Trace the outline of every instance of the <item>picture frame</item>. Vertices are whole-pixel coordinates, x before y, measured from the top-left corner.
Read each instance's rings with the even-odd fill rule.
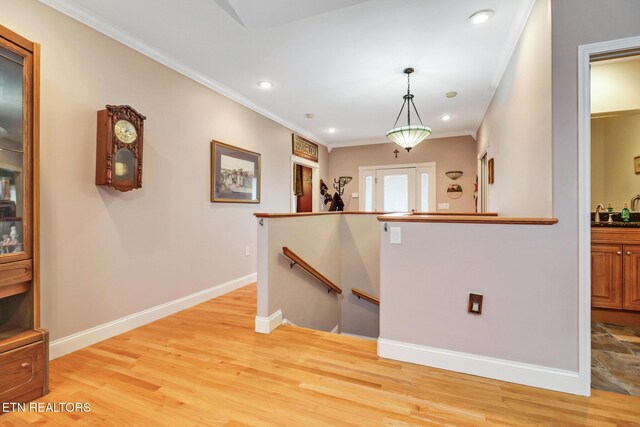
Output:
[[[488,184],[493,184],[494,182],[494,158],[492,158],[488,160]]]
[[[635,158],[634,156],[634,170],[636,175],[640,175],[640,156],[636,156]]]
[[[230,203],[260,203],[261,177],[261,154],[214,140],[211,140],[211,202]]]
[[[292,154],[299,157],[315,162],[318,162],[318,145],[296,134],[292,134]]]

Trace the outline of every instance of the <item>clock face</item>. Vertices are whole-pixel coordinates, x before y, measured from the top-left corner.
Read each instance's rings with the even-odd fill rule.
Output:
[[[116,137],[123,143],[130,144],[134,142],[137,138],[137,132],[134,125],[130,122],[126,120],[118,120],[115,124],[114,129]]]

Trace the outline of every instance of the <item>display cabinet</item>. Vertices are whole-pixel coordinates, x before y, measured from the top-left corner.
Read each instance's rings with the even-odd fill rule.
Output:
[[[0,25],[0,402],[24,402],[46,394],[48,389],[48,332],[40,327],[40,296],[38,167],[39,119],[39,45],[32,42]]]

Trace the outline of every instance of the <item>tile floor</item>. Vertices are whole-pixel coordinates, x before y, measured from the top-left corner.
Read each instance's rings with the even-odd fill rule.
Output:
[[[640,327],[621,326],[602,323],[592,323],[592,388],[640,397]]]

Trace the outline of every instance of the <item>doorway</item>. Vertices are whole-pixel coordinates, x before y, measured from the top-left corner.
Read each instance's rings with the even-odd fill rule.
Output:
[[[640,228],[634,229],[634,223],[640,224],[637,202],[640,198],[640,147],[637,142],[640,131],[640,99],[634,99],[640,88],[640,55],[629,55],[625,53],[609,55],[591,60],[591,139],[591,206],[594,217],[592,227],[591,262],[591,328],[592,388],[622,394],[640,396],[640,271]]]
[[[631,244],[627,247],[625,238],[640,232],[640,228],[619,228],[624,204],[632,202],[624,197],[617,199],[615,195],[601,192],[610,188],[619,189],[617,184],[608,183],[601,165],[607,163],[607,157],[620,154],[620,149],[602,146],[606,134],[619,132],[611,127],[614,123],[603,123],[603,118],[630,114],[634,107],[611,104],[632,99],[640,86],[639,72],[635,73],[636,79],[610,79],[615,73],[608,75],[609,83],[603,84],[601,69],[607,64],[621,64],[640,59],[640,37],[581,46],[578,53],[579,167],[579,315],[580,335],[579,373],[585,384],[585,394],[590,394],[589,388],[604,390],[625,394],[640,395],[640,304],[634,308],[635,301],[640,302],[640,275],[636,274],[640,265],[639,246]],[[633,155],[614,168],[622,170],[629,180],[638,179],[629,200],[635,195],[640,184],[640,170],[635,171]],[[605,107],[598,107],[595,103],[604,101],[611,103]],[[640,147],[636,147],[634,156],[640,155]],[[596,217],[595,210],[605,213]],[[613,224],[608,224],[610,216]]]
[[[430,163],[378,166],[367,166],[359,168],[359,192],[361,196],[359,206],[360,211],[371,212],[434,212],[436,208],[436,163]]]
[[[321,198],[319,176],[319,164],[291,154],[290,181],[290,212],[294,213],[301,212],[319,212],[321,205],[320,200]]]
[[[294,167],[294,193],[297,199],[296,204],[296,213],[308,212],[312,212],[312,200],[313,196],[312,175],[313,173],[311,168],[303,165],[295,164]]]

